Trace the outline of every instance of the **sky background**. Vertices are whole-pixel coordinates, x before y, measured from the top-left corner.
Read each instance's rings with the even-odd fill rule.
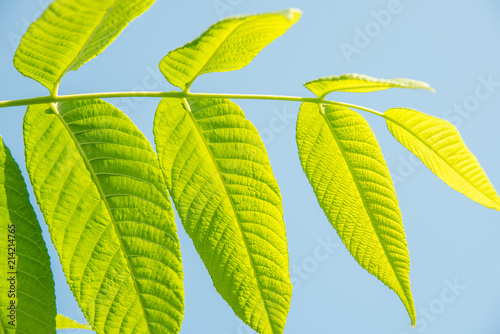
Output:
[[[499,1],[427,0],[374,1],[238,0],[196,0],[174,1],[157,0],[150,10],[134,21],[104,53],[63,79],[60,94],[111,91],[150,90],[167,91],[175,89],[158,73],[157,65],[167,52],[194,39],[223,16],[279,10],[295,6],[303,11],[302,19],[285,34],[261,52],[250,65],[240,71],[203,75],[192,86],[192,92],[253,93],[313,96],[302,84],[318,77],[348,73],[360,73],[379,78],[403,77],[426,81],[436,89],[436,93],[398,89],[368,94],[335,93],[330,99],[363,105],[381,111],[394,107],[408,107],[452,121],[495,185],[500,190],[500,27],[500,5]],[[448,187],[421,164],[389,134],[383,119],[364,113],[376,134],[393,177],[402,212],[411,260],[411,283],[419,322],[412,330],[404,307],[396,295],[358,265],[344,247],[319,206],[300,165],[295,139],[295,123],[299,105],[287,101],[236,101],[263,136],[275,174],[282,192],[294,291],[285,334],[368,333],[374,334],[453,333],[495,334],[500,332],[500,213],[483,207]],[[214,289],[209,276],[177,218],[185,275],[186,309],[181,333],[228,334],[254,333],[240,321]],[[48,4],[49,0],[0,1],[0,100],[47,95],[46,89],[33,80],[23,77],[13,68],[12,59],[20,37]],[[80,321],[85,321],[68,287],[38,207],[34,203],[48,245],[55,277],[58,312]],[[0,132],[26,176],[22,141],[22,119],[26,107],[0,109]],[[158,99],[113,99],[109,101],[122,109],[153,142],[152,123]],[[60,333],[90,333],[73,330]]]

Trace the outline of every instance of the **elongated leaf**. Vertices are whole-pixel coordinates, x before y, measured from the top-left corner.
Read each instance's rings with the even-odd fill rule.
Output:
[[[29,201],[29,196],[21,173],[9,150],[0,137],[0,267],[0,333],[32,333],[35,327],[40,334],[55,333],[55,322],[56,310],[54,284],[49,257],[46,246],[41,234],[41,230],[34,211]]]
[[[99,54],[116,38],[129,22],[147,10],[155,0],[57,0],[51,4],[38,20],[31,24],[28,30],[22,39],[14,57],[14,64],[20,73],[37,81],[53,92],[62,78],[68,71],[76,69]]]
[[[57,314],[56,319],[56,327],[58,330],[63,329],[91,329],[91,326],[88,324],[81,324],[72,319],[60,314]]]
[[[359,114],[345,107],[325,106],[324,111],[320,105],[304,103],[301,107],[297,123],[297,142],[302,166],[327,217],[352,255],[361,266],[397,293],[407,310],[414,326],[416,317],[409,279],[410,262],[400,210],[390,174],[377,141],[369,125]]]
[[[120,110],[100,100],[88,100],[62,103],[57,106],[57,114],[46,105],[30,106],[25,117],[24,127],[27,167],[38,202],[48,224],[53,242],[58,252],[69,284],[86,318],[97,333],[177,333],[180,329],[184,305],[180,248],[174,221],[174,215],[154,151],[144,136]]]
[[[384,114],[389,130],[399,142],[418,157],[431,171],[452,188],[458,191],[484,206],[500,211],[500,198],[476,158],[468,149],[454,125],[444,120],[427,115],[418,111],[409,109],[396,108],[387,110]]]
[[[239,107],[228,100],[206,99],[197,100],[163,99],[157,110],[154,126],[155,140],[161,167],[177,210],[187,231],[213,279],[214,286],[242,320],[260,333],[282,333],[288,312],[292,289],[289,274],[288,255],[280,192],[272,172],[265,148],[254,126],[247,120]]]
[[[414,89],[425,89],[434,92],[434,89],[432,88],[425,82],[402,78],[394,79],[378,79],[359,74],[344,74],[342,75],[325,77],[310,81],[305,84],[305,87],[312,91],[317,97],[325,96],[334,91],[362,93],[383,90],[396,87]]]
[[[296,9],[289,9],[278,12],[253,15],[231,17],[223,20],[213,25],[198,38],[182,47],[168,53],[160,64],[160,70],[171,84],[184,89],[189,86],[199,75],[212,72],[223,72],[241,69],[250,63],[253,58],[266,46],[278,37],[284,34],[301,16],[301,12]]]

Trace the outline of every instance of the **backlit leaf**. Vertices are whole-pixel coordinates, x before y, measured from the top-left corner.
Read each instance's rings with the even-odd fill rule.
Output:
[[[160,64],[160,70],[171,84],[185,90],[198,76],[206,73],[231,71],[240,69],[249,64],[254,57],[266,46],[278,37],[284,34],[301,16],[301,12],[296,9],[289,9],[278,12],[262,14],[239,16],[227,18],[213,25],[198,38],[182,47],[168,53]]]
[[[357,113],[347,108],[328,105],[324,107],[317,104],[303,103],[299,114],[297,124],[297,141],[301,163],[321,207],[351,254],[361,266],[397,293],[407,310],[414,326],[416,317],[409,279],[410,261],[400,210],[390,174],[377,141],[368,123]]]
[[[129,22],[149,8],[155,0],[56,0],[48,8],[39,19],[32,23],[21,41],[14,58],[14,64],[20,73],[37,81],[53,92],[62,78],[68,71],[76,69],[102,52],[116,38]]]
[[[458,191],[484,206],[500,211],[500,198],[476,158],[468,149],[454,125],[444,120],[430,116],[412,109],[395,108],[387,110],[384,114],[389,130],[399,142],[418,157],[431,171],[452,188]]]
[[[0,333],[33,333],[36,327],[36,334],[55,334],[55,320],[56,312],[54,282],[50,264],[50,260],[45,243],[42,237],[41,230],[34,211],[29,201],[29,196],[20,169],[0,136],[0,300]],[[14,310],[11,314],[11,301],[14,301]],[[14,284],[15,288],[10,284]]]
[[[183,315],[184,303],[180,249],[174,221],[174,215],[158,164],[157,157],[147,139],[123,113],[111,105],[100,100],[87,100],[61,103],[51,108],[47,105],[30,106],[24,119],[24,132],[27,167],[36,197],[48,225],[70,287],[86,318],[97,333],[179,333]]]
[[[334,91],[345,92],[363,93],[389,89],[397,87],[401,88],[418,89],[424,89],[433,92],[435,91],[425,82],[402,78],[394,79],[378,79],[359,74],[344,74],[342,75],[325,77],[310,81],[305,84],[305,87],[312,91],[317,97],[325,96]]]
[[[239,107],[228,100],[210,99],[163,99],[157,110],[154,127],[155,140],[161,167],[177,210],[187,233],[191,238],[210,275],[217,290],[243,321],[262,334],[277,334],[283,332],[291,298],[292,288],[289,276],[288,254],[280,191],[272,172],[265,148],[255,127],[247,120]]]

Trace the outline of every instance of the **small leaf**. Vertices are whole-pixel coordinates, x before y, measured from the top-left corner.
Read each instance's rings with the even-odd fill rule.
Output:
[[[431,171],[452,188],[473,200],[489,208],[500,210],[500,198],[476,158],[468,149],[454,125],[444,120],[430,116],[415,110],[400,108],[388,109],[384,114],[389,130],[398,141],[421,160]]]
[[[81,324],[72,319],[60,314],[57,314],[56,319],[56,329],[60,330],[63,329],[86,329],[91,330],[91,328],[89,324]]]
[[[370,127],[363,117],[348,108],[328,105],[324,108],[317,104],[303,103],[299,114],[297,124],[297,142],[301,163],[317,197],[319,204],[351,254],[361,266],[397,293],[407,310],[414,326],[416,317],[409,279],[410,261],[401,215],[396,195],[390,175],[378,143]]]
[[[290,303],[292,288],[290,280],[288,254],[280,191],[272,172],[265,148],[255,127],[247,120],[239,107],[228,100],[210,99],[163,99],[157,109],[154,126],[155,140],[161,167],[177,210],[184,226],[212,278],[215,288],[243,321],[262,334],[277,334],[283,332]]]
[[[52,92],[56,91],[58,84],[67,72],[76,69],[102,52],[115,39],[131,20],[140,15],[150,7],[155,0],[58,0],[53,2],[37,21],[33,22],[22,39],[14,57],[14,64],[20,73],[37,81],[46,87]]]
[[[29,201],[29,197],[23,177],[19,168],[0,136],[0,272],[0,333],[32,333],[36,327],[36,334],[55,334],[55,322],[56,310],[54,284],[48,252],[42,236],[42,232],[34,211]],[[14,304],[14,317],[11,317],[11,304],[13,300]],[[16,288],[12,290],[12,282]]]
[[[86,318],[97,333],[179,333],[184,310],[183,277],[179,242],[174,221],[174,215],[155,153],[146,138],[120,110],[100,100],[81,100],[61,103],[53,107],[55,114],[46,113],[47,105],[29,106],[24,121],[24,133],[27,168],[37,200],[47,223],[70,287]]]
[[[414,89],[425,89],[434,92],[434,89],[432,88],[425,82],[402,78],[394,79],[378,79],[359,74],[345,74],[338,76],[333,76],[325,77],[310,81],[305,84],[305,87],[312,91],[317,97],[325,96],[334,91],[347,92],[362,93],[383,90],[396,87]]]
[[[227,18],[213,25],[198,38],[182,47],[168,53],[160,64],[160,70],[171,84],[185,90],[198,76],[206,73],[231,71],[240,69],[248,65],[251,61],[264,47],[283,34],[300,18],[301,12],[295,8],[272,13],[238,16]]]

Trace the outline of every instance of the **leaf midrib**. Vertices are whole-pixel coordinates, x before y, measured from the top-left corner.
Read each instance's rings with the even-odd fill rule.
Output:
[[[240,220],[238,217],[237,211],[229,192],[229,191],[222,177],[222,173],[210,148],[208,143],[203,135],[203,131],[198,124],[191,111],[190,105],[186,98],[183,98],[182,101],[187,110],[186,110],[195,126],[210,157],[213,165],[215,166],[216,170],[229,202],[230,202],[234,215],[236,221],[247,251],[249,260],[252,268],[259,292],[262,301],[265,309],[269,327],[273,333],[275,332],[269,315],[269,311],[264,297],[262,294],[262,290],[261,284],[258,278],[257,272],[244,232],[241,226]]]
[[[234,27],[216,48],[196,73],[191,80],[184,85],[186,87],[182,90],[188,93],[190,87],[214,56],[222,46],[236,30],[240,28],[243,24],[259,19],[259,17],[255,17],[251,18],[252,17],[240,18],[241,22]],[[186,47],[181,48],[185,50]]]
[[[485,197],[494,204],[496,209],[500,211],[500,203],[499,203],[491,198],[486,194],[475,186],[460,173],[459,173],[455,167],[451,165],[444,159],[440,153],[434,150],[434,149],[405,126],[386,114],[384,112],[383,116],[385,119],[397,125],[403,129],[413,137],[415,138],[432,152],[435,154],[465,182]],[[428,116],[431,117],[433,116]]]
[[[111,209],[107,200],[107,197],[103,190],[101,186],[98,178],[90,162],[84,152],[80,144],[76,138],[61,114],[59,112],[55,104],[51,104],[50,106],[53,110],[63,125],[73,141],[80,154],[82,158],[101,197],[102,202],[104,203],[109,215],[111,222],[113,226],[119,242],[119,245],[123,253],[133,282],[146,324],[147,325],[148,333],[152,333],[148,320],[146,316],[145,308],[142,300],[140,291],[137,284],[131,264],[121,237],[115,220]]]
[[[357,179],[354,174],[352,167],[349,162],[343,149],[339,139],[333,129],[333,128],[326,117],[326,114],[324,110],[323,105],[317,104],[319,107],[321,115],[327,124],[332,135],[341,151],[343,158],[346,163],[355,185],[358,193],[363,203],[364,208],[370,219],[370,222],[385,255],[397,281],[405,298],[409,308],[413,310],[412,306],[407,296],[406,292],[400,279],[389,256],[379,233],[373,224],[374,220],[373,216],[371,212],[368,208],[367,204],[359,185]],[[410,315],[413,321],[413,314]]]

